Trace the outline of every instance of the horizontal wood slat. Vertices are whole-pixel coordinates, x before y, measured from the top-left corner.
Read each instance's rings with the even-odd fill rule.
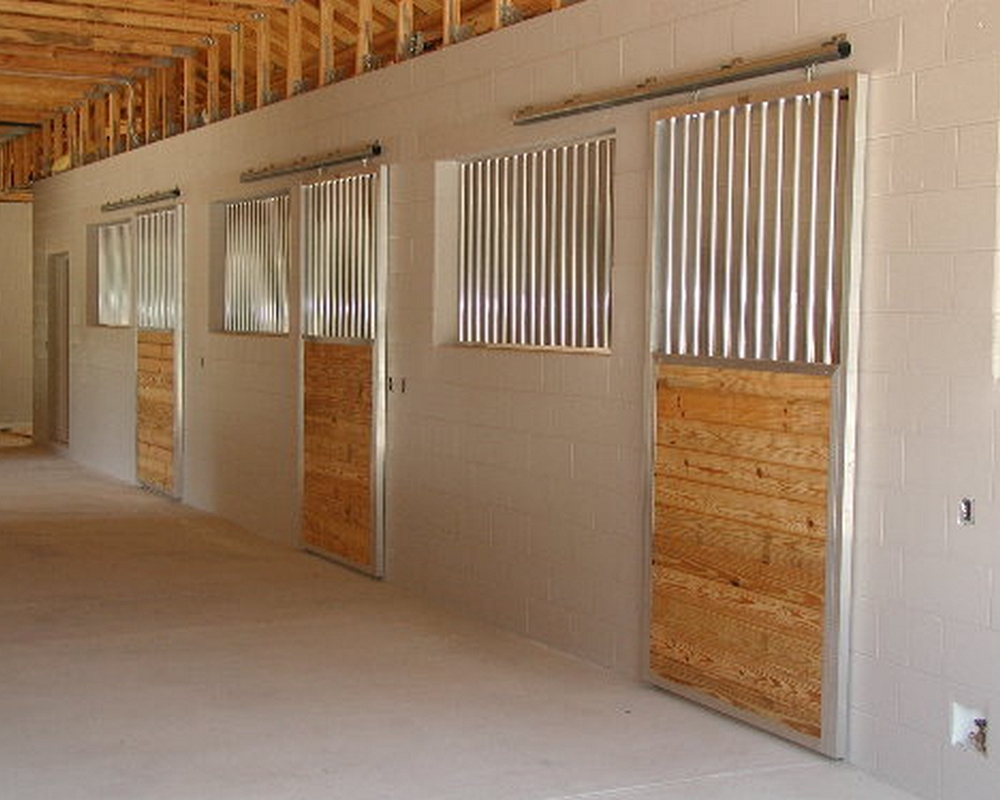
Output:
[[[137,479],[140,484],[171,495],[175,492],[174,462],[175,458],[175,428],[176,410],[174,333],[170,332],[139,330],[137,334],[138,361],[137,374]]]
[[[831,380],[830,375],[671,364],[658,368],[655,498],[655,525],[651,569],[651,672],[669,684],[679,685],[812,738],[820,738],[822,718],[822,679],[828,503]]]
[[[372,482],[372,347],[368,344],[342,344],[308,341],[304,344],[304,471],[302,541],[305,545],[366,569],[373,569],[375,560]]]

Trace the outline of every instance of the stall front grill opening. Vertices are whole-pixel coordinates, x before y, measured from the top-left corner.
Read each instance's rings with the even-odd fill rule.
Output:
[[[836,87],[807,89],[771,99],[733,103],[672,114],[655,122],[654,257],[659,281],[655,337],[663,355],[756,360],[832,365],[839,362],[843,205],[841,187],[847,175],[845,107],[847,89]]]

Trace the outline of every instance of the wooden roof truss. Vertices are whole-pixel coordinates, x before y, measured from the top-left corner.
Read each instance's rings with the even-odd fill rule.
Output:
[[[31,183],[42,177],[150,143],[240,113],[562,7],[577,0],[221,0],[0,0],[0,200],[29,200]]]

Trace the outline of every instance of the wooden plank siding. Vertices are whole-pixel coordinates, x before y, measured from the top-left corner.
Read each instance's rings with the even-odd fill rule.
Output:
[[[370,344],[344,344],[308,341],[304,345],[304,467],[302,541],[306,546],[368,571],[375,569],[372,467],[373,382],[373,350]]]
[[[173,332],[139,330],[137,336],[138,345],[137,390],[137,479],[140,484],[172,496],[176,489],[174,462],[175,457],[176,392],[175,387],[175,348]]]
[[[655,525],[652,549],[650,663],[654,677],[761,717],[811,738],[821,737],[825,581],[826,571],[831,380],[828,375],[698,366],[664,363],[658,367],[655,479]]]

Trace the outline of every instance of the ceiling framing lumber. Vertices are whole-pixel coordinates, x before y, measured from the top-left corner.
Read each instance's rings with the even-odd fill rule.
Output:
[[[571,0],[0,0],[0,202],[31,200],[30,184],[42,177],[121,152],[454,43],[571,4]]]

